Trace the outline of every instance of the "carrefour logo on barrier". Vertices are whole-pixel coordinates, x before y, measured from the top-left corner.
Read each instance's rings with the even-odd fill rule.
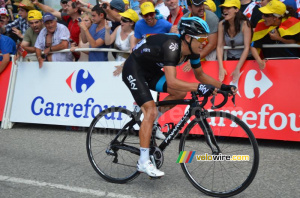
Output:
[[[254,90],[258,88],[260,91],[259,95],[257,97],[258,98],[260,97],[268,90],[273,86],[273,82],[261,71],[259,71],[261,75],[261,78],[258,80],[256,80],[257,76],[259,75],[257,71],[255,70],[249,70],[246,75],[244,85],[244,91],[246,98],[251,99],[255,97],[256,97],[254,92]],[[238,83],[236,84],[232,83],[229,83],[238,87]],[[238,95],[241,97],[240,93],[238,91]],[[241,74],[241,77],[244,72],[244,70]]]
[[[85,71],[84,69],[80,69],[77,73],[76,69],[66,80],[66,82],[69,87],[73,92],[75,91],[78,93],[86,92],[94,83],[95,81],[93,77],[91,75],[87,70]],[[85,87],[85,89],[82,88]]]

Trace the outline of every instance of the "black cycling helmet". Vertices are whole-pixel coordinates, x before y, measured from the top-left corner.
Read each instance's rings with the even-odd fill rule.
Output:
[[[178,26],[178,30],[180,35],[183,36],[186,34],[193,35],[195,36],[201,34],[206,34],[210,33],[209,27],[207,23],[202,19],[198,17],[189,17],[187,18],[181,18],[181,20]]]

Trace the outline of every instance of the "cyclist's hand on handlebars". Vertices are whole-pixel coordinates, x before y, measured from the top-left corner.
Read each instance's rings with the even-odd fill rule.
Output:
[[[220,90],[228,92],[231,91],[231,93],[229,95],[233,94],[234,96],[237,92],[237,90],[236,86],[232,85],[227,85],[223,84],[222,83],[221,88]]]
[[[212,94],[215,94],[213,95],[217,94],[217,90],[213,85],[205,84],[200,84],[199,83],[198,88],[197,94],[200,96],[208,97]]]

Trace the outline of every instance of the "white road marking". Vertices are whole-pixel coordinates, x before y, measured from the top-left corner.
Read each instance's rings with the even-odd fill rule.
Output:
[[[132,196],[119,194],[114,193],[110,192],[107,192],[99,190],[88,189],[79,187],[75,187],[58,184],[56,184],[44,182],[37,181],[24,179],[22,178],[18,178],[0,175],[0,181],[7,182],[9,182],[23,184],[40,187],[47,187],[61,189],[73,192],[83,193],[86,194],[98,196],[103,196],[117,198],[133,198]]]

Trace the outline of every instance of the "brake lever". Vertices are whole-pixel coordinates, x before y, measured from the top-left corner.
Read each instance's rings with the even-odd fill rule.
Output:
[[[232,101],[235,108],[236,107],[235,100],[235,95],[233,95],[232,97]]]
[[[215,100],[215,95],[213,95],[213,96],[210,101],[211,101],[212,105],[211,109],[216,109],[216,108],[214,104]]]

